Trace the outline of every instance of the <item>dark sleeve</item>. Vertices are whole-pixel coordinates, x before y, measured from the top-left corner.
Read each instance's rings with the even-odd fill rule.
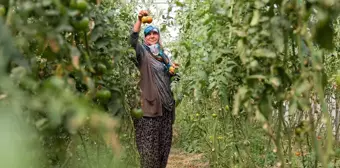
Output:
[[[142,62],[141,61],[141,60],[143,53],[143,49],[141,45],[138,40],[139,40],[139,32],[133,32],[133,30],[130,36],[130,42],[131,48],[132,46],[135,50],[138,63]]]

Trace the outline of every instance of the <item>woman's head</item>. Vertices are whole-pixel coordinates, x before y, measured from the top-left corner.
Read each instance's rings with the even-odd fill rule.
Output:
[[[156,27],[149,25],[151,26],[147,26],[144,30],[145,41],[148,45],[152,45],[158,43],[159,43],[160,36],[159,33],[159,29]]]

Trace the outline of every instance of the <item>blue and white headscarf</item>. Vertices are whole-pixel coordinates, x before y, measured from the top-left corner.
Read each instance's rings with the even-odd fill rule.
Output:
[[[159,41],[155,44],[152,45],[147,43],[145,39],[144,37],[144,44],[143,42],[143,44],[147,50],[151,52],[154,57],[159,61],[163,62],[165,65],[167,71],[170,68],[171,64],[170,60],[169,59],[165,53],[164,55],[164,51],[163,48],[161,44],[160,35],[159,37]],[[144,36],[145,37],[151,32],[158,32],[156,33],[160,34],[160,32],[158,28],[151,25],[148,25],[144,30]]]

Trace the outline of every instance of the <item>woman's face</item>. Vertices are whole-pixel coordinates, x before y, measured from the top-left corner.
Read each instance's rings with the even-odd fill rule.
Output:
[[[149,33],[145,38],[146,42],[151,45],[156,44],[159,40],[159,34],[156,32],[153,31]]]

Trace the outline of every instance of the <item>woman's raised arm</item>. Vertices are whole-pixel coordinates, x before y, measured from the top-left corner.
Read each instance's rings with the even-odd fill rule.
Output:
[[[148,15],[148,11],[144,10],[141,10],[138,14],[138,18],[135,24],[134,24],[130,39],[130,43],[133,48],[137,50],[137,47],[139,34],[141,27],[142,22],[141,20],[143,16],[147,16]]]

